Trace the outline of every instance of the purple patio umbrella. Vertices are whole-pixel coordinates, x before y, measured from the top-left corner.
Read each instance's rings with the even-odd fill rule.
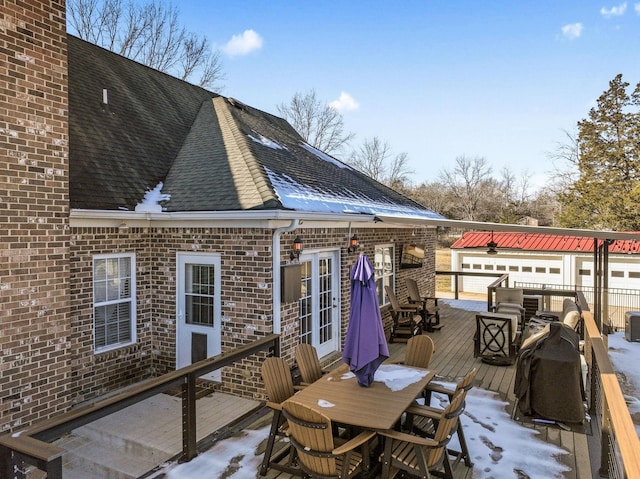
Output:
[[[343,353],[343,361],[349,365],[352,372],[356,375],[359,385],[367,387],[373,382],[375,372],[381,363],[390,356],[381,318],[374,276],[374,270],[367,256],[361,253],[351,272],[351,303],[348,328]]]

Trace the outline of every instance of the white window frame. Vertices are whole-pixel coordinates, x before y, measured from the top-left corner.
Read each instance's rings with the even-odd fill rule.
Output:
[[[379,302],[381,307],[390,304],[384,291],[384,285],[390,285],[395,292],[396,261],[395,260],[395,245],[391,243],[386,244],[374,245],[374,265],[376,284]],[[379,259],[384,257],[384,250],[389,247],[391,262],[391,271],[386,271]]]
[[[133,344],[137,342],[136,319],[136,268],[135,253],[96,254],[93,258],[93,278],[92,282],[93,288],[93,339],[94,353],[101,353]],[[129,326],[130,340],[111,343],[98,346],[96,343],[97,336],[96,309],[100,307],[129,303],[129,313],[130,311]],[[128,296],[108,299],[106,293],[104,299],[96,300],[96,289],[97,285],[96,270],[100,262],[115,259],[122,259],[128,257],[130,269],[127,277],[120,274],[118,277],[108,278],[106,280],[118,281],[124,277],[128,278],[130,283]]]

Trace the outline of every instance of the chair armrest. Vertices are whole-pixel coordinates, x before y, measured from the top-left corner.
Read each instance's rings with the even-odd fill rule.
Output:
[[[430,383],[424,389],[433,392],[445,394],[450,397],[452,397],[455,392],[454,390],[438,384],[434,384]]]
[[[332,451],[332,454],[337,455],[342,455],[371,440],[376,434],[374,431],[366,431],[361,433],[356,436]]]
[[[442,410],[428,406],[412,405],[407,408],[406,411],[407,413],[437,420],[441,419],[442,415]]]
[[[436,447],[440,444],[432,439],[428,438],[424,438],[420,436],[414,435],[409,434],[393,430],[383,430],[377,432],[379,435],[393,439],[423,446],[432,447]]]
[[[296,391],[300,391],[304,389],[309,385],[305,383],[301,383],[300,385],[294,385],[294,390]]]
[[[280,403],[270,402],[272,401],[267,401],[266,404],[270,409],[277,411],[282,411],[282,406]]]

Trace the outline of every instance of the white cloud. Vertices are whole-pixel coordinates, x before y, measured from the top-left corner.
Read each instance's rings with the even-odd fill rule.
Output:
[[[637,14],[640,15],[640,3],[636,3],[634,6],[634,8]]]
[[[329,103],[329,106],[339,112],[356,110],[359,106],[358,102],[349,94],[345,92],[341,92],[340,97],[336,100]]]
[[[563,26],[561,30],[564,37],[572,40],[573,39],[580,37],[584,28],[582,23],[578,23],[568,24]]]
[[[606,18],[610,18],[616,16],[620,16],[624,15],[627,7],[627,3],[625,2],[617,6],[614,6],[608,9],[606,7],[602,7],[600,11],[601,15]],[[636,7],[637,9],[637,4]]]
[[[249,30],[245,30],[241,35],[233,35],[231,39],[223,48],[223,51],[230,56],[237,56],[246,55],[261,48],[263,44],[263,39],[258,33],[251,29]]]

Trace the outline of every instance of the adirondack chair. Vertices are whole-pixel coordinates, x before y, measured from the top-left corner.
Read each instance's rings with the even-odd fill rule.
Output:
[[[427,394],[425,404],[429,406],[431,399],[431,393],[435,392],[448,396],[449,400],[459,391],[464,391],[465,395],[473,387],[473,383],[478,369],[474,368],[458,381],[454,390],[435,383],[430,383],[425,390]],[[432,436],[437,426],[432,418],[421,416],[413,416],[408,409],[405,426],[418,435],[427,436]],[[467,467],[473,467],[461,421],[459,420],[457,427],[458,441],[461,447],[461,451],[455,451],[451,449],[447,450],[448,454],[455,457],[454,466],[462,459]]]
[[[288,446],[289,459],[285,465],[278,463],[279,457],[273,457],[274,446],[278,437],[285,437],[287,432],[287,422],[282,413],[282,403],[295,394],[295,389],[288,364],[284,359],[277,357],[269,357],[264,360],[261,372],[268,398],[267,405],[273,412],[272,422],[263,460],[259,471],[262,476],[266,475],[270,467],[291,474],[302,475],[301,470],[292,464],[295,457],[295,451],[292,447]]]
[[[407,278],[405,281],[409,297],[408,299],[410,303],[421,304],[422,310],[422,314],[425,320],[426,330],[431,332],[441,329],[438,301],[438,297],[422,296],[420,293],[417,281],[411,278]]]
[[[401,304],[398,300],[393,290],[390,286],[385,286],[385,292],[391,305],[391,314],[393,321],[389,342],[393,343],[396,338],[409,338],[421,333],[423,329],[424,319],[421,313],[421,306],[417,304]]]
[[[458,391],[453,396],[448,406],[443,411],[435,412],[423,406],[411,406],[408,410],[413,414],[433,418],[438,424],[433,438],[425,437],[394,430],[378,431],[378,434],[384,438],[384,448],[381,478],[386,479],[394,476],[397,469],[406,471],[410,474],[423,478],[431,478],[432,474],[449,479],[453,479],[452,469],[447,450],[447,445],[456,430],[460,415],[464,409],[464,391]]]
[[[344,479],[353,477],[361,472],[369,470],[369,442],[377,436],[374,431],[362,432],[345,443],[341,441],[337,445],[333,432],[331,420],[322,413],[295,401],[294,397],[283,403],[283,413],[289,424],[289,439],[296,450],[301,468],[308,477],[320,479],[339,478]],[[361,448],[362,453],[356,449]]]
[[[301,379],[301,385],[305,386],[314,382],[322,377],[323,373],[315,347],[309,344],[301,343],[296,346],[295,351],[295,359],[300,371]]]

